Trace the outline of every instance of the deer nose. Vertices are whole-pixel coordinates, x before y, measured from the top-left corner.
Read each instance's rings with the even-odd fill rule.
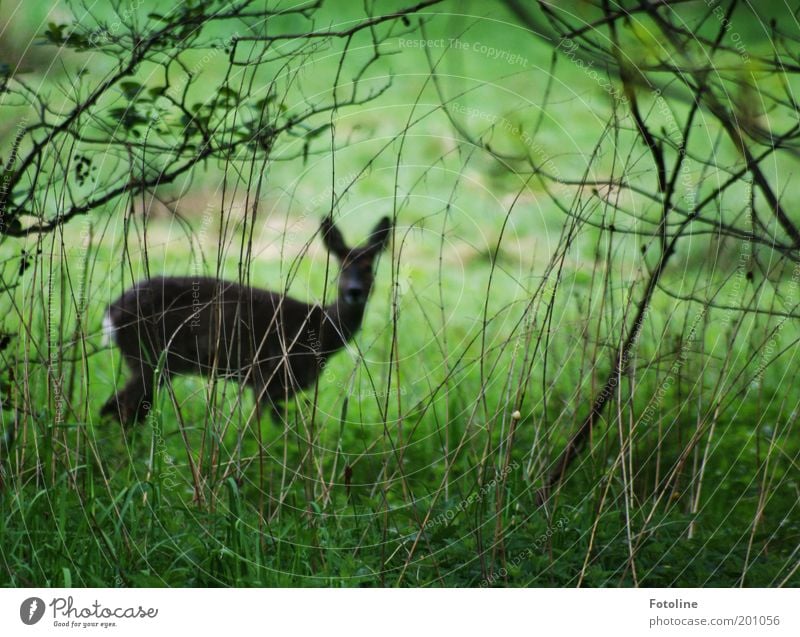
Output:
[[[363,287],[357,286],[350,286],[345,289],[344,294],[344,300],[349,304],[358,304],[363,302],[365,296]]]

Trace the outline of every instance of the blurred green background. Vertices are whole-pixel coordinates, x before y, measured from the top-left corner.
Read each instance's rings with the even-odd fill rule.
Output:
[[[769,248],[700,232],[684,240],[661,281],[642,329],[632,370],[568,480],[545,508],[536,503],[537,488],[599,390],[656,258],[651,246],[660,208],[645,196],[602,186],[610,175],[623,174],[630,184],[652,185],[653,169],[630,118],[611,126],[620,114],[601,85],[521,25],[502,3],[472,2],[438,4],[386,39],[362,88],[386,91],[369,101],[311,121],[326,128],[304,151],[305,136],[284,137],[266,163],[252,166],[264,178],[258,189],[245,157],[207,162],[153,196],[121,200],[76,218],[55,233],[0,240],[4,283],[2,332],[13,337],[3,353],[3,429],[16,431],[16,441],[3,456],[0,583],[10,586],[442,586],[774,586],[800,584],[796,321],[739,308],[785,308],[793,292],[792,265],[772,263]],[[251,283],[315,302],[335,292],[334,277],[325,282],[326,254],[314,233],[334,201],[333,216],[350,242],[360,241],[383,214],[396,216],[394,249],[381,260],[357,349],[337,354],[317,390],[296,397],[285,426],[252,420],[252,398],[231,384],[184,376],[160,392],[156,418],[129,431],[98,418],[99,408],[126,376],[117,350],[103,345],[99,326],[106,305],[135,280],[151,275],[200,273],[237,279],[246,251]],[[61,50],[42,39],[49,26],[89,19],[78,5],[35,1],[0,5],[0,59],[38,93],[69,94],[82,68],[88,81],[103,77],[117,62],[92,52]],[[296,66],[297,79],[283,98],[287,113],[331,92],[343,44],[335,40]],[[181,58],[202,79],[191,88],[190,101],[208,101],[229,69],[227,56],[202,48]],[[741,161],[713,121],[700,117],[695,126],[721,168]],[[693,161],[681,197],[702,199],[726,174]],[[320,27],[365,19],[360,3],[327,2],[315,19]],[[754,56],[773,46],[762,25],[737,14],[733,25]],[[676,99],[671,117],[647,100],[647,122],[655,131],[685,120],[690,105]],[[797,201],[790,156],[769,167],[784,201]],[[718,214],[741,218],[750,188],[744,181],[726,192]],[[344,72],[354,71],[375,52],[368,32],[354,37]],[[1,133],[6,154],[25,110],[6,103]],[[88,150],[95,181],[118,168],[116,155]],[[249,98],[261,99],[280,64],[255,73]],[[146,66],[134,79],[150,89],[163,85],[164,74]],[[771,263],[766,272],[741,267],[743,250]],[[55,375],[69,402],[63,421],[56,421]],[[630,55],[644,66],[652,55],[645,32]],[[114,20],[111,6],[95,3],[91,20]],[[757,87],[766,94],[794,80],[775,76]],[[591,20],[596,8],[575,1],[573,18]],[[291,17],[276,27],[292,34],[308,23]],[[541,180],[525,157],[567,184]],[[731,101],[748,100],[747,84],[731,88]],[[601,202],[615,197],[631,214],[610,211]],[[145,3],[135,13],[141,21],[158,6]],[[43,205],[43,214],[59,212],[57,196]],[[228,38],[232,33],[213,28],[208,37]],[[379,13],[401,5],[376,2]],[[688,6],[686,20],[704,8]]]

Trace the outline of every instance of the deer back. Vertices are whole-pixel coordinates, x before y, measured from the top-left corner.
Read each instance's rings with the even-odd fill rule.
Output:
[[[305,387],[313,381],[327,354],[322,352],[319,335],[322,329],[323,311],[319,306],[306,304],[277,293],[212,278],[158,277],[136,283],[108,308],[115,341],[128,359],[153,368],[163,360],[165,373],[195,372],[208,375],[213,372],[261,387],[267,386],[270,394],[278,394],[284,389]]]

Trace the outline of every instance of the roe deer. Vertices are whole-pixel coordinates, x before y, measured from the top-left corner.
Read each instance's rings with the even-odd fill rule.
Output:
[[[313,384],[329,357],[345,346],[359,328],[373,281],[373,263],[387,243],[391,230],[390,218],[384,217],[373,230],[367,243],[350,249],[329,217],[322,222],[321,231],[326,249],[339,259],[338,297],[328,306],[306,304],[275,292],[245,286],[215,278],[159,277],[141,281],[126,291],[108,307],[103,323],[104,332],[116,343],[133,375],[126,385],[105,403],[100,415],[110,415],[126,425],[145,418],[151,406],[157,369],[164,376],[192,373],[207,376],[214,373],[252,387],[259,407],[267,407],[277,414],[278,402]]]

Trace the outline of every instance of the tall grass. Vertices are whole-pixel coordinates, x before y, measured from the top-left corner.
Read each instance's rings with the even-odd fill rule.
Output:
[[[641,327],[632,358],[580,459],[543,506],[536,495],[597,394],[631,325],[642,286],[654,266],[647,226],[652,203],[634,193],[616,194],[589,183],[620,174],[636,184],[649,180],[636,135],[599,106],[587,117],[587,103],[567,87],[586,80],[574,67],[560,71],[567,80],[550,99],[563,101],[560,117],[549,111],[538,142],[564,176],[584,172],[585,184],[560,184],[557,208],[547,183],[497,161],[453,131],[420,57],[398,57],[392,89],[365,110],[336,113],[332,151],[303,156],[289,146],[257,176],[242,157],[213,167],[200,179],[75,220],[54,233],[1,242],[2,276],[2,455],[0,491],[0,583],[10,586],[518,586],[775,586],[800,584],[800,515],[798,508],[797,280],[796,271],[763,246],[697,235],[681,247],[662,279]],[[160,385],[149,420],[131,429],[98,418],[99,407],[126,377],[118,351],[101,340],[100,323],[106,304],[134,280],[161,273],[223,276],[317,301],[334,295],[335,269],[314,234],[331,201],[346,236],[357,241],[382,213],[397,219],[392,251],[381,259],[364,325],[350,349],[335,357],[316,386],[287,404],[283,424],[257,419],[252,398],[224,379],[176,378]],[[502,120],[533,129],[539,116],[533,107],[510,111],[478,81],[490,76],[511,93],[527,82],[525,69],[505,69],[489,58],[476,65],[465,96],[465,126],[489,136],[498,150],[526,145]],[[626,219],[604,199],[625,196],[642,232],[619,233]],[[724,172],[697,168],[690,188],[704,194]],[[479,23],[475,40],[501,42],[499,32]],[[602,89],[588,84],[589,102],[603,103]],[[722,167],[735,153],[722,146],[717,163]],[[745,201],[726,210],[719,214],[747,214]]]

